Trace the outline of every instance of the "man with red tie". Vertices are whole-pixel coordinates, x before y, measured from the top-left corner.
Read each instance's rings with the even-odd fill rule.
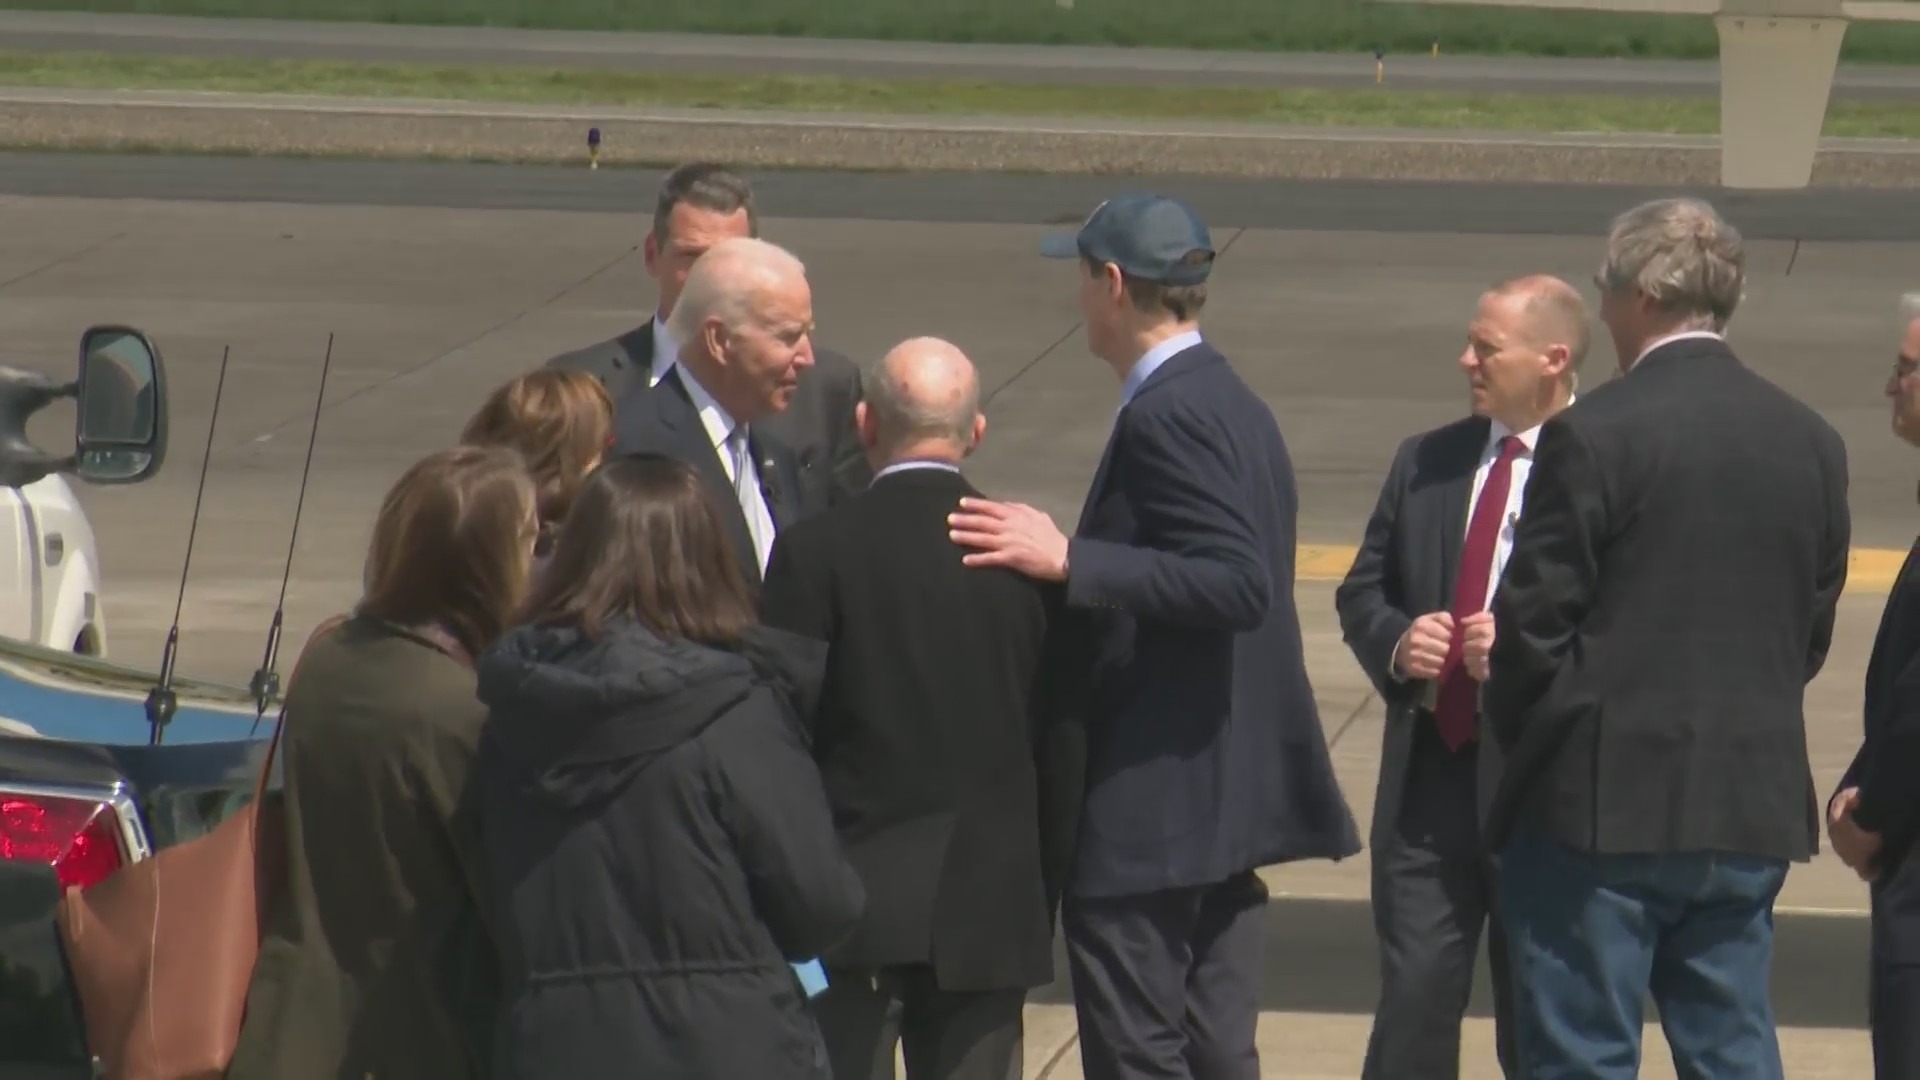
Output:
[[[1472,415],[1407,439],[1398,449],[1350,571],[1335,596],[1345,640],[1387,704],[1387,713],[1371,837],[1372,901],[1381,956],[1382,985],[1362,1080],[1454,1080],[1459,1076],[1460,1032],[1482,929],[1487,929],[1500,1063],[1506,1076],[1518,1077],[1511,1032],[1511,983],[1488,850],[1481,841],[1479,822],[1498,764],[1491,739],[1481,739],[1478,699],[1494,631],[1487,606],[1511,546],[1539,425],[1572,403],[1577,374],[1590,340],[1588,311],[1578,291],[1557,277],[1527,276],[1500,283],[1480,297],[1459,362],[1471,387]]]

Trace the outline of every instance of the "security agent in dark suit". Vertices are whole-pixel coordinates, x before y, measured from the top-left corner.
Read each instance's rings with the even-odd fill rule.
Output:
[[[830,643],[828,667],[811,736],[839,833],[870,898],[860,928],[826,957],[829,987],[815,1005],[838,1080],[893,1080],[896,1043],[902,1047],[909,1080],[1006,1080],[1020,1073],[1022,1013],[1027,991],[1052,980],[1052,920],[1081,791],[1077,741],[1049,705],[1048,633],[1059,591],[1013,572],[968,569],[945,524],[958,498],[978,493],[959,469],[985,433],[976,372],[961,350],[933,338],[899,344],[866,374],[858,424],[879,473],[870,491],[780,534],[761,599],[767,623]]]
[[[953,516],[954,538],[977,550],[970,565],[1012,567],[1041,580],[1063,582],[1086,677],[1087,792],[1063,912],[1087,1080],[1155,1077],[1255,1080],[1260,1072],[1254,1037],[1262,978],[1266,889],[1255,868],[1304,858],[1344,858],[1360,851],[1357,829],[1334,776],[1307,672],[1293,596],[1297,497],[1289,455],[1272,413],[1199,332],[1197,320],[1214,254],[1206,226],[1180,202],[1154,195],[1126,195],[1101,204],[1077,233],[1049,239],[1043,253],[1078,260],[1080,305],[1091,348],[1121,380],[1120,410],[1072,540],[1033,507],[968,498]]]
[[[1483,928],[1487,934],[1499,1058],[1505,1076],[1519,1076],[1512,1049],[1510,976],[1491,856],[1481,841],[1479,819],[1499,766],[1479,728],[1478,691],[1492,634],[1486,606],[1520,517],[1538,428],[1572,402],[1575,377],[1589,345],[1588,310],[1576,289],[1555,277],[1530,276],[1497,284],[1480,298],[1458,362],[1468,379],[1473,415],[1406,439],[1396,453],[1351,569],[1334,596],[1345,640],[1387,705],[1371,837],[1371,899],[1381,958],[1381,990],[1362,1075],[1367,1080],[1456,1080],[1460,1071],[1460,1032]]]
[[[669,320],[693,262],[716,243],[727,238],[759,236],[757,210],[749,182],[715,163],[690,163],[672,170],[662,181],[644,251],[646,269],[659,285],[656,313],[648,322],[617,337],[550,358],[546,366],[590,371],[602,379],[620,411],[626,410],[634,390],[657,386],[674,366],[680,345],[669,328]],[[807,484],[821,488],[833,503],[865,489],[873,476],[853,426],[853,411],[859,396],[859,370],[846,356],[830,350],[815,349],[813,369],[804,373],[787,408],[763,420],[763,431],[792,449]]]
[[[1920,542],[1914,542],[1886,603],[1864,680],[1864,740],[1827,806],[1828,830],[1835,852],[1870,885],[1871,950],[1869,1011],[1876,1080],[1907,1080],[1920,1075],[1920,864],[1912,858],[1920,832],[1920,688]],[[1892,401],[1894,434],[1911,445],[1920,446],[1920,291],[1901,298],[1904,333],[1885,392]]]
[[[716,243],[690,270],[669,327],[682,342],[674,369],[655,388],[632,390],[616,415],[612,456],[651,452],[682,459],[697,468],[718,502],[744,576],[758,587],[777,531],[826,506],[822,492],[806,483],[791,451],[759,431],[762,422],[788,406],[802,373],[811,365],[812,300],[802,264],[784,249],[758,239],[736,238]]]
[[[1525,507],[1493,606],[1494,634],[1482,710],[1505,759],[1483,834],[1500,859],[1500,898],[1514,967],[1516,1044],[1528,1080],[1630,1078],[1640,1057],[1641,1003],[1652,994],[1679,1075],[1779,1080],[1782,1068],[1769,993],[1773,905],[1790,866],[1816,851],[1820,818],[1807,752],[1804,688],[1824,664],[1846,571],[1850,532],[1845,445],[1824,418],[1744,365],[1722,336],[1740,301],[1745,269],[1741,237],[1706,202],[1682,198],[1644,203],[1615,220],[1596,287],[1623,372],[1542,426]]]

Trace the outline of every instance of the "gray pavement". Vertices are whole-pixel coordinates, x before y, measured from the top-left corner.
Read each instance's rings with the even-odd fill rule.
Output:
[[[1613,214],[1641,199],[1676,193],[1710,197],[1752,240],[1920,243],[1920,221],[1909,189],[1813,189],[1779,192],[1729,191],[1710,186],[1670,183],[1657,186],[1461,181],[1275,179],[1176,175],[1091,176],[959,171],[870,171],[776,170],[754,175],[763,201],[785,217],[1010,225],[1074,224],[1117,186],[1153,187],[1189,200],[1215,227],[1472,236],[1603,236]],[[412,162],[307,161],[298,159],[0,152],[0,194],[436,208],[628,213],[643,205],[664,170]]]
[[[182,198],[182,162],[72,158],[63,194],[18,194],[21,187],[59,188],[57,162],[0,159],[0,363],[57,370],[88,323],[129,322],[154,334],[167,358],[175,435],[167,468],[146,486],[82,491],[99,536],[115,660],[156,664],[173,605],[221,347],[234,347],[183,619],[181,672],[243,682],[259,658],[282,567],[321,353],[329,331],[339,335],[288,603],[287,641],[353,601],[370,517],[383,490],[414,457],[446,444],[491,385],[563,348],[599,339],[636,323],[649,292],[637,249],[651,176],[613,177],[624,198],[543,195],[539,174],[462,183],[463,171],[356,171],[360,204],[341,199],[345,173],[240,170],[224,181],[257,201]],[[1283,188],[1263,201],[1230,188],[1198,188],[1224,249],[1208,312],[1210,333],[1277,412],[1302,483],[1302,540],[1347,544],[1357,537],[1395,443],[1407,433],[1454,418],[1464,405],[1457,355],[1469,306],[1484,284],[1515,271],[1549,271],[1583,286],[1596,262],[1605,214],[1624,205],[1579,194],[1556,219],[1543,195],[1350,185],[1346,195],[1306,188],[1320,213],[1291,210]],[[758,178],[767,236],[794,248],[810,265],[824,341],[859,357],[921,332],[950,337],[973,354],[992,393],[989,435],[971,470],[981,485],[1071,518],[1100,450],[1116,387],[1084,351],[1067,278],[1032,251],[1048,224],[1078,222],[1094,197],[1124,186],[981,177],[973,197],[958,180],[781,175]],[[1914,284],[1915,245],[1831,229],[1845,200],[1753,211],[1752,278],[1734,338],[1750,362],[1819,409],[1848,440],[1857,544],[1904,548],[1914,533],[1913,457],[1889,436],[1882,388],[1894,334],[1893,296]],[[1376,979],[1362,859],[1274,869],[1265,1005],[1276,1012],[1269,1038],[1312,1042],[1320,1064],[1287,1075],[1353,1076]],[[1794,1075],[1863,1076],[1863,888],[1827,855],[1789,877],[1775,979],[1782,1024],[1809,1033],[1796,1061],[1838,1062]],[[1370,814],[1382,716],[1331,619],[1331,582],[1299,584],[1310,668],[1341,780],[1360,819]],[[1809,695],[1809,740],[1818,785],[1831,786],[1857,742],[1860,682],[1881,598],[1857,589],[1844,600],[1833,656]],[[1529,232],[1495,232],[1501,201],[1534,206]],[[71,436],[71,414],[51,409],[33,431],[45,446]],[[1038,995],[1035,1023],[1060,1024],[1058,985]],[[1589,360],[1591,378],[1604,378],[1613,360],[1603,339]],[[1029,1047],[1071,1062],[1069,1044]],[[283,186],[317,197],[282,202]]]
[[[1078,46],[1030,46],[827,40],[702,35],[374,25],[241,19],[194,19],[160,16],[0,11],[0,48],[23,51],[83,51],[211,57],[529,65],[684,73],[834,75],[876,78],[922,77],[1017,82],[1361,88],[1375,85],[1372,53],[1336,54],[1263,53]],[[1718,64],[1712,61],[1677,61],[1459,56],[1443,54],[1388,57],[1388,83],[1395,88],[1465,92],[1698,95],[1718,94]],[[1834,99],[1920,100],[1920,68],[1848,64],[1836,76]]]

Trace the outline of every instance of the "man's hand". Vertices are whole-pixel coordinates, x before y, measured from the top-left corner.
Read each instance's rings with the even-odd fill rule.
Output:
[[[1458,628],[1462,636],[1462,663],[1469,675],[1478,682],[1486,682],[1489,672],[1489,658],[1495,635],[1494,619],[1490,612],[1480,610],[1459,621]]]
[[[950,537],[956,544],[978,550],[963,557],[964,564],[971,567],[1005,567],[1042,581],[1058,582],[1066,579],[1068,541],[1048,515],[1028,505],[967,497],[960,500],[959,511],[949,516]]]
[[[1828,828],[1829,838],[1837,854],[1862,880],[1872,882],[1879,872],[1873,861],[1878,857],[1881,844],[1881,835],[1862,829],[1851,816],[1859,800],[1858,787],[1849,787],[1837,794],[1828,806]]]
[[[1449,651],[1454,625],[1451,614],[1444,610],[1423,615],[1413,621],[1395,649],[1394,665],[1404,679],[1433,679],[1439,676]]]

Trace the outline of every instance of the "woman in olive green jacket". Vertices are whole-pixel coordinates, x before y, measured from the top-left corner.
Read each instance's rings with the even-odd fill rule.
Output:
[[[463,447],[426,457],[399,480],[379,511],[367,560],[365,595],[350,619],[312,640],[288,689],[282,750],[288,862],[286,882],[268,917],[229,1080],[485,1080],[498,987],[491,934],[476,897],[476,826],[466,789],[485,710],[476,698],[471,659],[498,636],[522,597],[537,526],[533,485],[518,454],[502,449]]]

